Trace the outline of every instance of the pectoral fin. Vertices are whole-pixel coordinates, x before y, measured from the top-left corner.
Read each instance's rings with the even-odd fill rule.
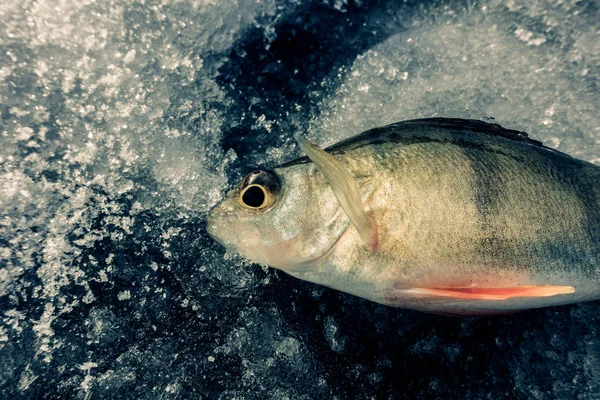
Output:
[[[378,246],[378,238],[376,226],[366,213],[364,209],[355,179],[345,165],[330,154],[311,143],[306,139],[297,134],[295,137],[300,147],[319,169],[331,187],[340,205],[355,227],[360,235],[363,241],[371,250],[375,251]]]
[[[515,298],[523,298],[548,297],[557,295],[574,293],[575,289],[571,286],[551,286],[545,285],[543,286],[529,285],[527,286],[504,287],[498,288],[483,288],[479,287],[461,288],[414,288],[404,290],[404,293],[418,297],[463,300],[485,300],[500,301]]]

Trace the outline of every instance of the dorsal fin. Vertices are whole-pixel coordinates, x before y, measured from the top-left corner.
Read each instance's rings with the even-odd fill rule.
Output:
[[[444,118],[438,117],[403,121],[368,130],[334,144],[325,149],[328,153],[335,154],[343,153],[349,150],[359,148],[364,146],[393,141],[412,143],[431,139],[430,133],[432,128],[444,130],[451,134],[453,130],[458,133],[472,132],[509,139],[554,152],[559,151],[544,146],[542,142],[529,138],[528,133],[504,128],[498,124],[478,120],[454,118]],[[279,167],[284,167],[311,162],[306,156],[283,164]],[[421,127],[423,128],[423,132],[415,132]]]
[[[490,123],[478,120],[474,120],[454,118],[438,118],[429,118],[410,120],[399,122],[368,130],[356,136],[341,141],[325,149],[334,154],[341,151],[376,143],[379,141],[384,142],[390,141],[392,137],[402,137],[409,141],[411,137],[422,137],[409,132],[418,127],[429,128],[437,128],[451,131],[472,132],[501,137],[548,149],[542,142],[532,139],[525,132],[507,129],[495,123]],[[424,132],[425,136],[428,134]]]
[[[508,129],[496,123],[492,123],[479,120],[454,118],[429,118],[410,120],[399,123],[402,124],[419,124],[432,125],[444,128],[466,130],[482,133],[495,136],[499,136],[510,139],[527,142],[531,144],[543,147],[543,143],[539,141],[530,138],[526,132]]]

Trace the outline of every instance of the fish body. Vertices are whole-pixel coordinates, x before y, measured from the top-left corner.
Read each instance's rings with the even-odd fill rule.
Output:
[[[382,304],[444,314],[485,315],[591,300],[600,298],[600,168],[544,146],[523,133],[480,121],[436,118],[401,122],[368,131],[323,150],[303,148],[310,157],[296,160],[266,172],[280,187],[271,204],[263,209],[247,209],[239,194],[249,185],[242,183],[209,215],[208,232],[221,243],[254,261],[280,269],[298,278],[356,295]],[[354,201],[348,193],[352,186],[358,190]]]

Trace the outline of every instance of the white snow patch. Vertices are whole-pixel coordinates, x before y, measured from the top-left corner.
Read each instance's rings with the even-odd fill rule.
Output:
[[[118,293],[118,299],[122,301],[125,300],[129,300],[131,297],[130,291],[129,290],[125,290]]]

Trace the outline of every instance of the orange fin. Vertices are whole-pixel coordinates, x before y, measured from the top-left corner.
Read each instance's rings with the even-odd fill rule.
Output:
[[[404,290],[406,293],[424,297],[450,298],[460,300],[506,300],[511,298],[534,297],[548,297],[557,295],[574,293],[575,289],[571,286],[552,286],[546,285],[542,286],[530,285],[528,286],[518,286],[512,287],[490,288],[473,287],[465,288],[416,288]]]

